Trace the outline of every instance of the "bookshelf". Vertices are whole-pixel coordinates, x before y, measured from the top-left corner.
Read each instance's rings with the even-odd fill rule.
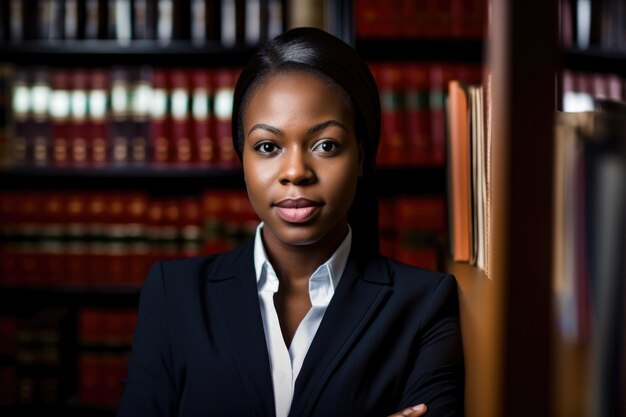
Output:
[[[489,276],[476,267],[446,259],[443,268],[457,276],[467,366],[466,407],[468,417],[525,416],[566,416],[557,405],[573,392],[559,385],[554,350],[552,282],[553,128],[553,110],[559,106],[560,87],[553,74],[565,69],[626,75],[626,54],[597,48],[559,48],[557,38],[557,0],[528,0],[524,2],[492,0],[489,33],[485,39],[444,35],[434,37],[358,36],[355,14],[360,1],[338,1],[334,20],[340,36],[355,46],[365,59],[375,64],[386,63],[484,66],[493,76],[493,190]],[[196,195],[207,187],[220,190],[242,189],[243,182],[237,169],[169,166],[147,166],[68,167],[64,166],[25,166],[0,169],[0,192],[45,190],[49,192],[141,190],[158,199]],[[42,42],[31,40],[20,42],[0,42],[2,61],[25,67],[61,64],[94,69],[112,65],[196,68],[238,67],[244,63],[253,49],[250,45],[225,46],[214,38],[198,46],[182,39],[172,39],[166,47],[144,39],[121,46],[116,40]],[[25,316],[36,306],[68,306],[69,323],[60,328],[64,338],[60,349],[75,354],[108,352],[107,345],[85,350],[74,338],[80,312],[90,308],[123,309],[136,305],[139,287],[130,285],[74,285],[2,288],[0,292],[0,317]],[[397,196],[444,196],[448,182],[445,164],[400,164],[381,168],[378,185],[382,198],[393,201]],[[53,406],[64,415],[113,415],[113,407],[81,405],[73,395],[66,403]],[[0,400],[0,409],[27,416],[41,410],[35,406],[6,407]],[[12,358],[0,350],[0,374]],[[79,381],[75,372],[67,389],[76,391]],[[66,357],[64,364],[75,370],[80,366]],[[575,359],[580,352],[565,352]],[[119,354],[126,346],[111,349]]]

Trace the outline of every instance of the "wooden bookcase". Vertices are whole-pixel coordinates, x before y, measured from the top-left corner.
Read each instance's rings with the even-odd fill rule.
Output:
[[[491,0],[491,23],[486,41],[456,40],[357,39],[354,35],[354,1],[340,1],[338,17],[344,21],[342,37],[354,45],[366,60],[423,60],[483,63],[492,76],[493,105],[493,165],[490,276],[467,264],[448,261],[445,268],[458,279],[466,365],[466,411],[468,417],[559,416],[554,395],[562,390],[554,384],[552,273],[553,113],[558,103],[555,73],[561,65],[594,69],[614,64],[622,74],[626,74],[626,60],[623,55],[600,52],[560,51],[557,38],[557,0]],[[80,44],[52,46],[33,43],[0,46],[3,61],[26,65],[46,64],[52,60],[87,66],[109,65],[113,61],[130,65],[141,64],[194,66],[202,56],[204,65],[241,65],[252,51],[246,47],[223,48],[212,44],[199,48],[178,41],[165,48],[143,44],[120,48],[113,42],[97,42],[93,45]],[[26,168],[0,172],[1,189],[20,189],[84,187],[125,189],[131,183],[143,189],[174,188],[186,183],[184,192],[197,191],[209,183],[229,187],[242,187],[238,173],[208,170],[155,172],[149,169],[126,169],[103,173],[32,169]],[[84,305],[111,306],[134,306],[137,301],[137,291],[98,291],[86,293],[32,291],[24,290],[1,291],[0,301],[10,301],[1,312],[18,307],[20,300],[30,299],[70,305],[74,310]],[[444,171],[436,167],[382,171],[382,184],[395,184],[408,176],[425,181],[409,181],[411,188],[387,191],[420,194],[445,193],[446,180]],[[112,411],[74,408],[59,410],[68,415],[111,415]],[[31,409],[19,409],[19,415],[28,415]]]

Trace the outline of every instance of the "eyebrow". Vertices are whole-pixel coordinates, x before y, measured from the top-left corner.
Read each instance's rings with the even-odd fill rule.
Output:
[[[342,123],[338,121],[334,120],[330,120],[323,122],[319,123],[311,127],[307,130],[307,134],[311,135],[323,130],[331,126],[336,126],[348,132],[347,127]],[[282,135],[283,133],[280,129],[266,124],[261,123],[255,125],[249,130],[248,135],[250,135],[254,130],[261,129],[266,130],[270,132],[278,135]]]

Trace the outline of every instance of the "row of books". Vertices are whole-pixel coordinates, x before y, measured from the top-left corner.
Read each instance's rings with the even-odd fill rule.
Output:
[[[579,352],[575,358],[562,363],[563,384],[575,388],[577,409],[584,410],[584,415],[619,415],[624,409],[623,393],[626,388],[626,321],[626,265],[624,260],[626,252],[626,137],[626,102],[597,99],[595,111],[579,112],[557,112],[555,142],[554,255],[554,296],[557,330],[563,352]]]
[[[200,46],[210,42],[219,42],[227,47],[242,44],[255,45],[282,33],[286,22],[285,6],[287,2],[280,0],[135,0],[10,0],[0,3],[0,40],[16,43],[29,40],[52,41],[114,40],[123,47],[134,41],[154,41],[161,45],[168,45],[174,40],[184,40]]]
[[[3,192],[0,198],[1,215],[0,230],[3,242],[0,248],[0,280],[4,285],[49,286],[78,284],[85,285],[115,284],[120,285],[141,285],[151,265],[159,259],[194,256],[201,254],[224,251],[252,236],[258,221],[243,190],[208,190],[201,196],[153,198],[142,192],[113,192],[105,193],[83,192]]]
[[[445,106],[448,82],[453,79],[459,79],[469,83],[480,83],[483,70],[481,65],[403,62],[378,62],[369,64],[380,91],[382,117],[381,124],[381,136],[377,163],[381,166],[396,166],[400,165],[415,166],[425,165],[444,166],[446,159],[445,128]]]
[[[106,346],[121,347],[125,346],[130,347],[131,345],[137,319],[137,309],[118,309],[89,307],[80,309],[78,313],[78,327],[77,338],[79,346],[88,347]]]
[[[252,210],[244,191],[215,189],[206,191],[200,196],[172,198],[154,198],[142,192],[1,192],[0,197],[0,283],[10,286],[50,286],[74,284],[89,285],[109,284],[128,285],[141,285],[151,265],[159,259],[193,256],[227,250],[253,235],[259,220]],[[400,196],[381,201],[381,232],[385,254],[403,258],[408,264],[417,262],[411,255],[399,256],[412,248],[426,248],[428,253],[435,255],[437,251],[431,250],[437,239],[431,234],[442,232],[446,214],[443,199]],[[431,256],[423,266],[428,267],[436,265],[437,256]]]
[[[373,38],[479,38],[484,37],[487,14],[487,0],[425,0],[421,1],[409,0],[357,0],[356,5],[356,37]]]
[[[405,263],[427,269],[434,270],[439,270],[443,267],[442,259],[446,247],[447,221],[447,212],[444,196],[416,196],[400,195],[393,198],[379,200],[379,228],[381,253]]]
[[[15,69],[10,76],[10,96],[0,102],[11,103],[11,109],[0,107],[0,114],[4,114],[9,164],[13,166],[74,166],[89,167],[139,165],[144,164],[238,168],[240,163],[233,150],[231,135],[232,95],[239,70],[230,68],[188,70],[144,67],[126,67],[83,69],[27,67]],[[384,166],[413,165],[443,165],[445,161],[445,132],[444,109],[447,82],[451,79],[480,82],[482,67],[462,64],[410,63],[380,63],[370,64],[380,90],[382,107],[381,145],[379,149],[379,165]]]
[[[595,111],[595,99],[607,99],[615,101],[626,101],[626,78],[616,74],[595,73],[589,72],[567,70],[563,70],[561,75],[562,105],[562,110],[566,112],[574,112]]]
[[[103,308],[88,307],[78,310],[78,326],[77,339],[79,347],[76,400],[80,405],[95,407],[116,407],[121,397],[123,387],[122,382],[127,374],[127,364],[137,319],[137,309]]]
[[[24,317],[0,317],[0,330],[2,338],[1,353],[6,356],[0,367],[0,393],[0,405],[5,406],[18,405],[43,405],[47,406],[58,405],[62,403],[67,394],[65,386],[68,386],[69,377],[62,350],[62,342],[63,328],[68,319],[68,309],[64,307],[58,307],[40,311]]]
[[[567,47],[574,47],[582,49],[593,48],[600,48],[605,50],[622,51],[626,48],[626,6],[622,0],[560,0],[560,27],[562,44]]]
[[[0,353],[11,359],[0,364],[0,406],[62,406],[71,401],[82,406],[104,407],[116,405],[120,398],[123,379],[126,375],[126,367],[136,320],[136,309],[105,309],[87,308],[78,310],[78,331],[75,342],[61,341],[64,323],[70,318],[67,308],[46,309],[24,318],[0,316]],[[76,350],[78,355],[67,356],[63,351]],[[79,343],[72,346],[68,343]]]
[[[13,165],[22,166],[26,165],[89,166],[141,164],[175,164],[229,167],[239,167],[239,162],[233,150],[231,135],[231,120],[233,91],[239,70],[232,68],[204,69],[173,69],[145,67],[77,68],[24,67],[13,69],[11,81],[11,97],[4,103],[12,103],[7,122],[11,160]]]
[[[78,360],[78,388],[76,396],[76,400],[80,405],[98,408],[99,407],[116,407],[120,400],[123,392],[122,381],[126,378],[127,372],[128,353],[80,352]]]

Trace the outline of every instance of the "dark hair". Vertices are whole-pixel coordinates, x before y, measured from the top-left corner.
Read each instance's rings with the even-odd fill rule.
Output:
[[[243,132],[243,116],[250,93],[261,83],[273,74],[296,71],[306,71],[332,84],[348,98],[354,114],[355,134],[364,151],[363,173],[358,182],[355,198],[347,216],[353,231],[353,250],[363,260],[378,253],[378,231],[376,186],[375,182],[376,156],[380,134],[381,115],[379,93],[374,79],[367,65],[351,46],[323,30],[314,28],[294,28],[278,36],[257,50],[239,76],[234,93],[232,121],[232,135],[234,148],[238,156],[242,159],[244,137]]]

